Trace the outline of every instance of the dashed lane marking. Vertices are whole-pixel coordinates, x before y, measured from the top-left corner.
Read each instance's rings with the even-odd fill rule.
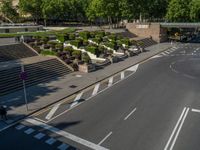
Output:
[[[59,103],[55,105],[54,106],[51,110],[47,115],[47,116],[44,118],[48,120],[52,118],[52,117],[60,106],[62,104],[60,103]]]
[[[134,108],[124,119],[125,120],[127,120],[137,109],[138,108]]]
[[[106,139],[108,139],[112,134],[112,132],[111,132],[107,135],[105,135],[107,136],[103,138],[98,144],[99,145],[103,144],[102,143],[106,141]]]
[[[75,142],[85,146],[92,149],[97,150],[108,150],[108,149],[101,146],[93,143],[91,142],[76,136],[69,133],[65,131],[61,130],[57,128],[44,123],[38,121],[30,118],[26,119],[25,121],[37,126],[52,132],[66,138],[71,140]]]

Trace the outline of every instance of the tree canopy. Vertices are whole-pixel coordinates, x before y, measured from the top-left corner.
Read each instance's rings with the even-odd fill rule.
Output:
[[[2,0],[2,3],[0,7],[0,11],[4,13],[7,17],[13,18],[19,11],[22,16],[30,16],[33,20],[37,22],[42,20],[49,21],[71,21],[88,22],[86,21],[95,22],[106,22],[111,24],[116,23],[122,20],[139,20],[137,19],[148,21],[160,21],[179,22],[200,21],[200,0],[19,0],[18,10],[12,7],[12,0]]]

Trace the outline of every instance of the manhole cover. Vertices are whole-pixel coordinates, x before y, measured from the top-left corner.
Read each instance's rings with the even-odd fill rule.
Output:
[[[74,85],[71,85],[68,87],[72,88],[76,88],[78,86]]]

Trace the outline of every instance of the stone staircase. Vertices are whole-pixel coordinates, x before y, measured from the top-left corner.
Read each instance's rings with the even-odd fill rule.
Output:
[[[23,44],[21,43],[19,43],[17,44],[1,45],[0,48],[0,62],[4,62],[14,60],[30,57],[36,56],[38,55]]]
[[[36,85],[43,83],[47,83],[53,81],[54,81],[72,72],[72,71],[63,64],[58,60],[55,58],[49,58],[49,59],[37,62],[24,64],[24,69],[26,73],[27,71],[27,80],[25,81],[26,85],[26,87],[28,87]],[[21,71],[21,66],[19,65],[14,65],[16,66],[6,67],[0,69],[0,96],[4,95],[23,89],[23,86],[22,81],[19,76]]]

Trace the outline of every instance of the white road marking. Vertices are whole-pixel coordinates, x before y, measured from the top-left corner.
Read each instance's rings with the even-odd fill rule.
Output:
[[[57,134],[62,136],[75,142],[83,145],[92,149],[97,150],[109,150],[101,146],[95,144],[86,140],[71,134],[67,132],[54,127],[44,123],[38,121],[30,118],[28,119],[26,119],[26,121],[32,124],[40,127],[50,131]]]
[[[127,71],[129,71],[136,72],[139,66],[139,64],[135,65],[127,69]]]
[[[98,145],[101,145],[104,141],[105,143],[105,140],[109,138],[112,134],[112,132],[109,133],[109,134],[98,143]]]
[[[77,105],[79,100],[80,100],[84,92],[83,91],[77,95],[73,102],[70,106],[70,108],[71,108]]]
[[[25,126],[20,124],[21,125],[19,125],[15,127],[17,130],[21,130],[21,129],[25,128]]]
[[[74,108],[73,106],[73,108],[70,108],[61,113],[49,120],[44,123],[48,123],[57,118],[72,110]],[[135,72],[132,73],[125,77],[125,79],[126,79],[135,74]],[[97,94],[99,94],[105,91],[109,88],[111,87],[108,87],[102,90]],[[117,84],[122,81],[124,80],[120,80],[116,82],[111,86],[113,86]],[[92,99],[92,98],[96,95],[92,96],[86,99],[87,101]],[[78,107],[78,106],[82,104],[80,103],[78,103],[75,107]],[[43,122],[42,120],[41,122]]]
[[[171,145],[170,150],[173,150],[173,148],[175,144],[180,132],[186,118],[189,111],[189,108],[187,108],[186,112],[182,120],[177,132]]]
[[[174,129],[173,130],[171,135],[164,149],[165,150],[167,150],[172,139],[181,121],[185,113],[186,109],[186,107],[185,107],[182,112],[181,115],[178,120],[176,124]]]
[[[57,147],[59,150],[65,150],[70,147],[68,146],[70,145],[68,145],[64,143]]]
[[[125,120],[127,120],[137,109],[138,108],[134,108],[124,119]]]
[[[28,129],[23,132],[27,134],[28,134],[28,135],[34,132],[35,130],[31,128]]]
[[[54,106],[51,110],[47,115],[47,116],[44,118],[48,120],[52,118],[52,117],[60,106],[62,104],[60,103],[59,103],[55,105]]]
[[[195,112],[200,113],[200,110],[196,109],[192,109],[192,112]]]
[[[96,95],[98,92],[100,85],[100,83],[99,83],[97,84],[96,84],[94,89],[92,93],[92,96]]]
[[[125,72],[123,72],[125,71],[121,72],[121,79],[122,81],[125,77]]]
[[[150,58],[151,59],[162,57],[161,55],[156,55]]]
[[[111,87],[113,83],[113,77],[111,77],[109,78],[108,87]]]
[[[33,137],[37,139],[39,140],[42,139],[45,135],[46,134],[40,133],[37,134]]]
[[[50,145],[54,144],[57,140],[53,138],[51,138],[47,140],[44,142]]]

